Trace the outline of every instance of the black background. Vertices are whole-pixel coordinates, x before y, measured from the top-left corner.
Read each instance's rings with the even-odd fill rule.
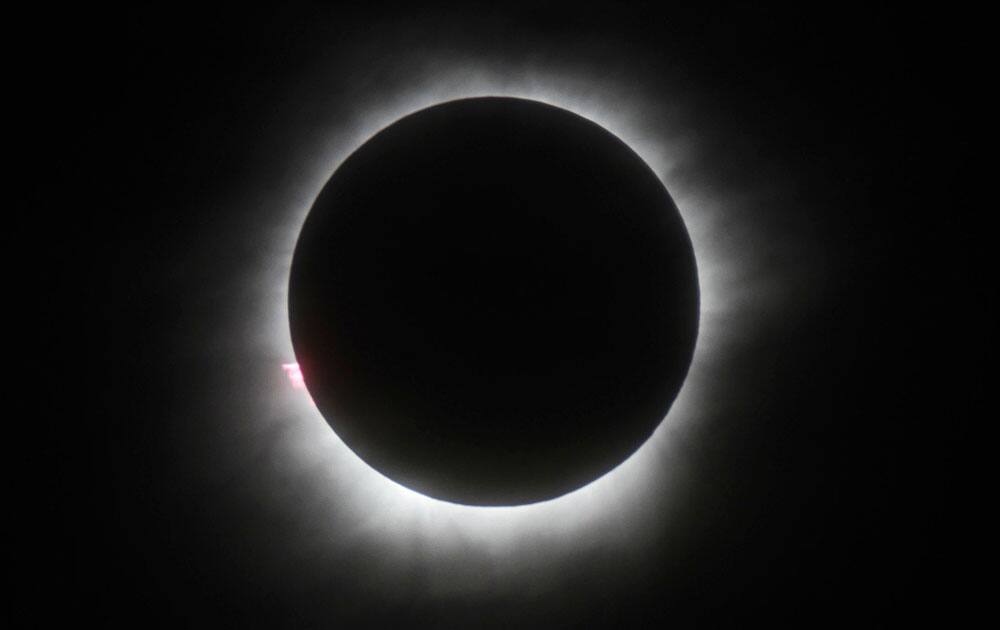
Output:
[[[681,9],[658,4],[563,6],[540,2],[523,9],[468,5],[462,9],[299,4],[278,10],[167,10],[39,15],[25,28],[35,36],[17,65],[25,111],[8,122],[33,137],[22,157],[29,170],[27,212],[12,212],[15,284],[36,335],[12,334],[18,371],[27,385],[12,407],[31,436],[9,443],[20,505],[13,551],[24,595],[13,603],[14,617],[34,626],[65,618],[98,620],[100,626],[163,627],[502,626],[711,627],[750,619],[781,625],[893,626],[911,618],[956,620],[972,603],[965,566],[975,552],[967,448],[983,422],[984,358],[992,339],[983,235],[970,188],[958,181],[970,166],[961,103],[969,91],[963,45],[964,15],[914,15],[838,5],[805,13],[762,9]],[[727,372],[743,421],[705,428],[694,448],[699,475],[689,518],[701,532],[680,554],[651,545],[628,588],[613,589],[600,579],[604,566],[581,557],[558,591],[546,598],[406,599],[355,589],[348,578],[315,590],[273,588],[295,576],[264,576],[232,569],[232,533],[269,525],[221,506],[176,453],[199,434],[177,419],[188,401],[203,395],[210,368],[178,359],[177,344],[203,344],[206,333],[184,309],[240,258],[225,251],[208,267],[187,257],[194,241],[219,226],[232,226],[229,205],[213,202],[261,176],[260,139],[300,69],[321,60],[331,72],[352,76],[346,53],[385,30],[414,43],[431,36],[520,57],[537,45],[569,47],[580,65],[600,64],[609,50],[680,75],[668,89],[689,88],[730,122],[726,129],[786,171],[833,271],[801,295],[789,323],[776,322],[735,360]]]

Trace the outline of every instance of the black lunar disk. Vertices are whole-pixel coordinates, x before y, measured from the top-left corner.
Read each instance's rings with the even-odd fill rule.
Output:
[[[598,125],[566,110],[526,99],[476,98],[448,102],[408,115],[372,137],[338,168],[315,201],[298,240],[291,269],[289,307],[292,341],[310,393],[329,424],[355,453],[388,477],[425,495],[471,505],[514,505],[550,499],[579,488],[614,468],[643,444],[664,417],[684,382],[698,333],[699,293],[693,249],[679,212],[658,177],[626,144]]]

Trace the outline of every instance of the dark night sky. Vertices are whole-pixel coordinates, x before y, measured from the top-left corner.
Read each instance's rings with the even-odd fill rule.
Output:
[[[25,72],[32,127],[46,130],[27,156],[48,178],[30,186],[28,217],[13,232],[37,260],[23,288],[41,308],[42,341],[15,343],[31,374],[45,374],[28,405],[36,450],[16,445],[15,465],[33,471],[23,488],[27,534],[14,550],[27,596],[14,605],[15,616],[43,627],[50,616],[92,619],[106,627],[565,627],[715,626],[752,620],[799,626],[830,623],[889,627],[908,617],[954,617],[968,606],[959,582],[972,546],[964,452],[981,422],[990,293],[971,191],[957,181],[970,164],[957,107],[965,81],[951,69],[961,47],[936,48],[961,20],[839,7],[800,13],[756,9],[668,10],[656,3],[562,6],[540,1],[523,10],[466,4],[464,9],[394,7],[341,9],[317,3],[267,10],[166,10],[65,16],[39,31],[46,51],[31,54]],[[518,71],[548,62],[582,76],[624,77],[637,87],[612,99],[644,99],[646,110],[683,104],[697,166],[684,181],[707,181],[732,219],[736,251],[753,251],[752,287],[780,286],[781,306],[756,316],[732,351],[724,356],[711,391],[714,413],[685,434],[683,490],[670,536],[648,517],[642,535],[620,559],[597,544],[565,545],[545,573],[545,589],[520,588],[516,570],[475,594],[422,590],[421,563],[398,565],[378,554],[378,537],[337,546],[308,567],[279,561],[298,527],[295,515],[262,498],[273,490],[270,473],[239,466],[270,460],[226,454],[238,415],[257,404],[226,330],[242,325],[253,335],[252,305],[225,287],[255,277],[243,272],[269,222],[267,191],[292,191],[304,160],[296,142],[344,142],[336,133],[376,101],[380,88],[406,89],[414,59],[431,59],[422,76],[434,76],[433,60],[447,57]],[[396,569],[414,571],[405,590],[376,577]],[[763,202],[725,205],[741,191],[761,191]]]

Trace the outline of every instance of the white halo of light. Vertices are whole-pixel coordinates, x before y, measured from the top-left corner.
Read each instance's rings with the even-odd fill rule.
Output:
[[[678,191],[669,176],[673,164],[684,156],[634,131],[637,126],[622,110],[603,105],[595,94],[583,95],[566,90],[546,89],[545,83],[532,81],[518,90],[482,78],[474,84],[445,79],[434,90],[415,89],[413,93],[398,97],[399,104],[370,115],[370,124],[332,158],[323,178],[311,185],[313,201],[343,161],[378,132],[410,114],[435,105],[458,99],[492,96],[516,97],[545,103],[573,112],[598,124],[628,144],[661,178],[680,210],[695,249],[701,296],[701,318],[699,338],[689,375],[667,417],[691,418],[692,389],[698,391],[706,339],[713,339],[719,332],[714,324],[715,314],[726,311],[719,285],[720,270],[709,261],[719,260],[719,252],[712,252],[704,236],[711,228],[706,223],[706,211],[688,191]],[[643,447],[615,469],[581,488],[556,498],[533,504],[500,507],[466,506],[428,497],[403,486],[365,465],[349,476],[369,477],[358,484],[379,484],[379,496],[376,502],[398,518],[398,511],[419,512],[423,518],[460,518],[475,522],[474,532],[495,531],[499,518],[511,525],[524,525],[531,520],[568,523],[573,519],[549,519],[564,511],[577,512],[587,503],[597,502],[607,506],[607,499],[627,497],[643,482],[643,470],[650,468],[648,459],[655,455],[649,445],[663,439],[663,422]],[[304,220],[313,206],[311,202],[298,208],[289,234],[288,261],[283,270],[286,288],[292,253]],[[324,431],[336,436],[306,396],[301,413],[317,416]],[[338,439],[330,447],[347,452],[338,454],[359,463],[365,463]],[[284,356],[293,356],[287,324],[277,345],[283,346]],[[483,543],[496,542],[495,535],[483,537]],[[282,309],[278,315],[287,323],[287,311]],[[287,305],[287,292],[280,302]]]
[[[378,92],[378,106],[361,112],[355,120],[337,122],[319,154],[302,157],[303,172],[293,199],[280,200],[271,213],[281,213],[262,250],[254,281],[265,290],[259,295],[261,319],[248,334],[255,356],[271,362],[276,377],[258,394],[265,412],[285,423],[274,447],[283,477],[308,481],[309,493],[291,492],[263,498],[307,515],[309,536],[299,543],[312,561],[334,558],[337,550],[353,545],[377,546],[379,557],[363,576],[385,586],[414,580],[397,567],[412,562],[427,567],[424,588],[440,593],[483,591],[505,575],[541,570],[534,583],[541,589],[547,581],[536,550],[549,559],[565,557],[588,545],[641,554],[640,540],[649,534],[651,521],[663,524],[677,482],[684,478],[685,431],[710,411],[722,395],[717,376],[737,333],[745,336],[761,318],[774,294],[756,280],[759,254],[739,236],[754,228],[732,221],[734,206],[745,206],[754,191],[709,192],[706,180],[678,172],[693,154],[698,139],[682,125],[681,103],[650,102],[624,79],[556,69],[508,72],[480,67],[438,64],[432,73],[418,75],[409,87]],[[288,324],[287,291],[292,254],[302,225],[317,195],[344,159],[376,133],[406,115],[445,101],[482,96],[505,96],[535,100],[571,111],[595,122],[628,144],[658,175],[678,207],[694,246],[701,297],[699,336],[688,375],[668,414],[645,444],[615,469],[571,493],[540,503],[506,507],[466,506],[429,498],[392,481],[366,464],[337,437],[304,391],[290,388],[281,364],[294,360]]]

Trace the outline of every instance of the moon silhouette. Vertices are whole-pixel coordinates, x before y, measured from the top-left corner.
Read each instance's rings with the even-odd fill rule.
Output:
[[[490,97],[450,101],[406,116],[373,136],[342,163],[319,194],[301,230],[292,261],[289,291],[290,326],[294,349],[310,394],[329,425],[358,456],[387,477],[427,496],[467,505],[515,505],[552,499],[586,485],[623,462],[649,438],[666,414],[684,382],[695,347],[699,316],[699,291],[695,257],[684,222],[662,182],[632,149],[604,128],[567,110],[525,99]]]

